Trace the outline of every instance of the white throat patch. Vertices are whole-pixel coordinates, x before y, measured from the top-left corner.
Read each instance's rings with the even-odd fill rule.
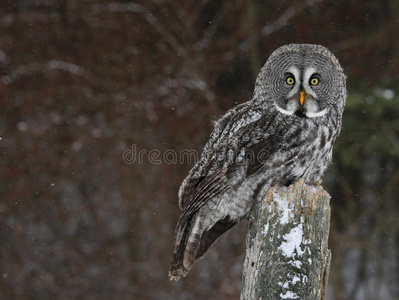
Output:
[[[329,108],[328,107],[320,111],[316,112],[306,112],[305,115],[310,118],[318,117],[323,116],[329,111]]]
[[[294,113],[294,111],[289,111],[284,109],[279,106],[278,105],[276,102],[273,102],[276,109],[280,112],[287,115],[293,115]]]

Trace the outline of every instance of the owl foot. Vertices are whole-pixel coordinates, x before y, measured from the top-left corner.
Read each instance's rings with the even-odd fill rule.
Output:
[[[316,181],[308,183],[308,185],[316,186],[320,186],[322,184],[322,180],[318,180],[320,181]]]
[[[249,214],[249,216],[247,218],[250,223],[254,223],[252,222],[256,219],[255,218],[253,214]]]

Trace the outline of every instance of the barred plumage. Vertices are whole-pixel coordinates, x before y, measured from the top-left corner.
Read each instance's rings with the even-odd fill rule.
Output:
[[[333,54],[323,46],[304,44],[290,44],[279,48],[273,52],[260,72],[256,81],[254,96],[252,100],[234,107],[216,122],[214,130],[204,148],[200,159],[183,182],[179,191],[179,207],[183,212],[176,229],[174,255],[169,274],[170,278],[176,280],[186,275],[193,265],[221,235],[248,215],[258,194],[263,194],[273,184],[288,185],[302,177],[307,182],[318,182],[331,162],[333,144],[339,134],[346,97],[346,79],[340,64]]]

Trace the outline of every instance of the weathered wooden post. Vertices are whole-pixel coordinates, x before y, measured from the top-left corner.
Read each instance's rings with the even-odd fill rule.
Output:
[[[243,276],[243,284],[241,296],[241,300],[268,299],[274,300],[279,299],[325,299],[328,278],[331,258],[331,253],[328,247],[328,241],[330,222],[330,195],[320,186],[307,185],[300,179],[295,185],[287,187],[271,187],[265,196],[252,211],[247,238],[247,245]]]

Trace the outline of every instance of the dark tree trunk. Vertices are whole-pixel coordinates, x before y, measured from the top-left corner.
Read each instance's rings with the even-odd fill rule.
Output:
[[[258,299],[266,300],[285,299],[325,299],[328,278],[331,258],[331,253],[328,247],[328,241],[330,222],[330,195],[320,186],[307,185],[301,179],[294,186],[270,188],[265,196],[252,211],[250,219],[243,275],[243,284],[241,299],[249,300]]]

